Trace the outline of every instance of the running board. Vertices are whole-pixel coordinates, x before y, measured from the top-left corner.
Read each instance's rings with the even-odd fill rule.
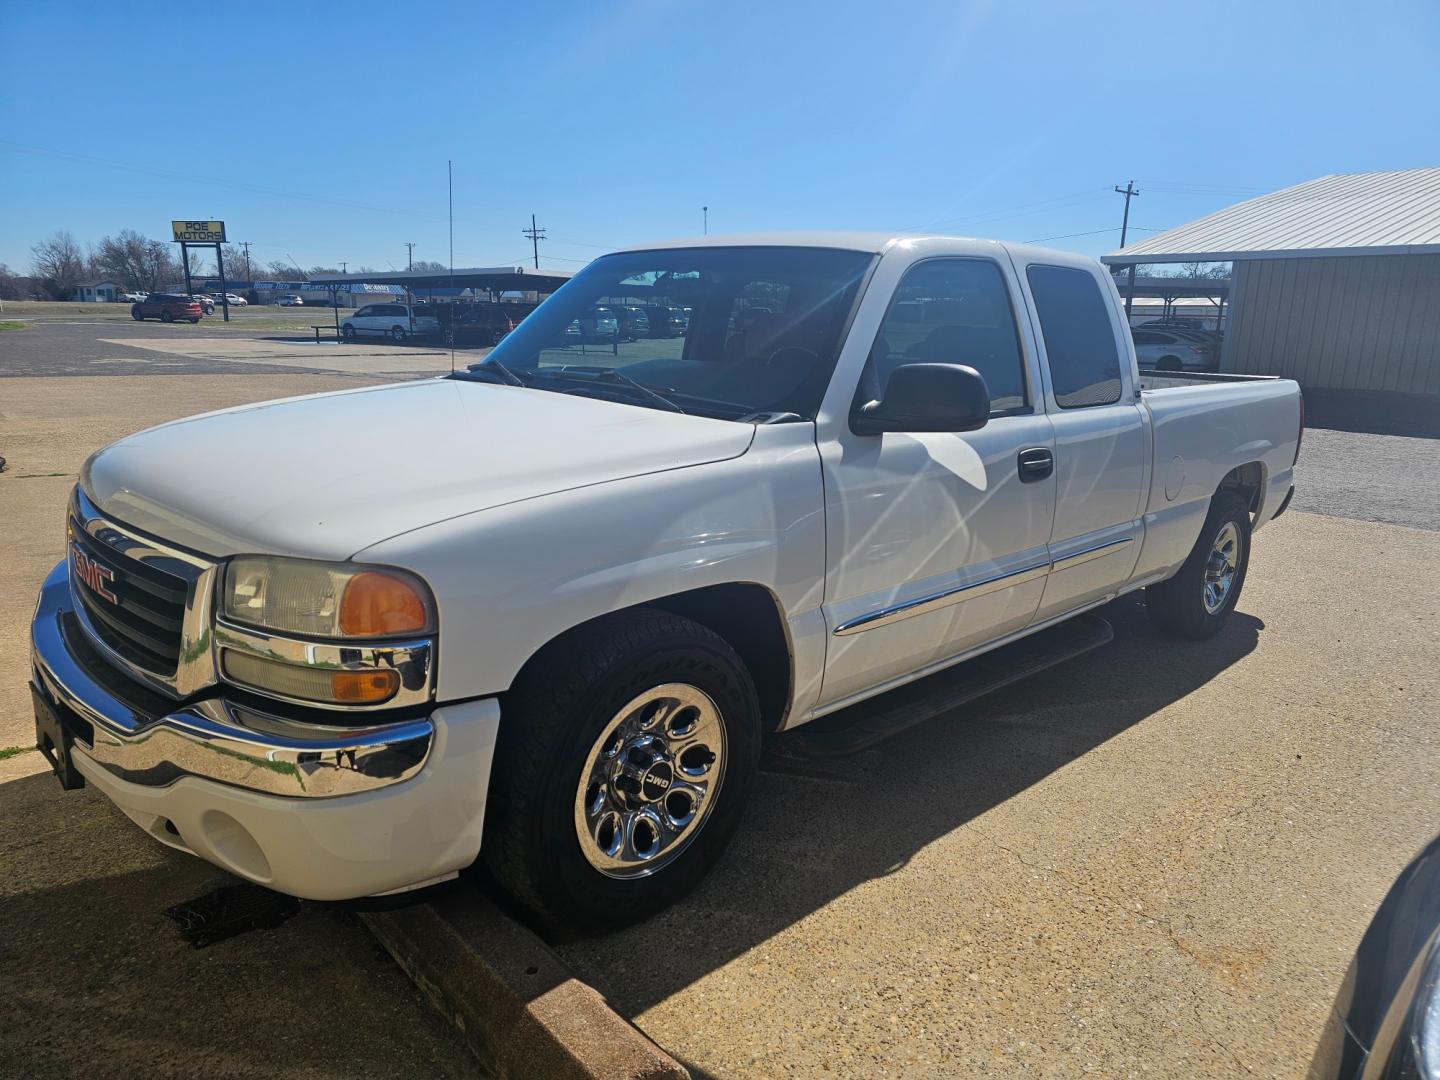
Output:
[[[830,757],[855,753],[880,741],[1110,642],[1115,634],[1109,622],[1096,614],[1082,614],[1018,641],[909,684],[825,716],[772,739],[772,752],[782,757]]]

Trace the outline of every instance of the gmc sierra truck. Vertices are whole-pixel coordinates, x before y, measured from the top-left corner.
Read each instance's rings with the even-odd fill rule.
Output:
[[[737,826],[765,737],[871,703],[883,720],[886,692],[1032,635],[1139,589],[1157,626],[1184,640],[1215,635],[1240,598],[1254,532],[1286,508],[1304,422],[1298,385],[1278,378],[1139,374],[1117,288],[1097,262],[1054,250],[972,239],[823,234],[664,243],[607,255],[588,265],[481,361],[444,377],[232,408],[159,426],[99,450],[84,466],[67,512],[68,554],[44,582],[33,622],[33,695],[39,744],[66,788],[93,784],[156,840],[278,891],[321,900],[393,893],[445,880],[478,861],[541,923],[593,929],[640,919],[670,903],[713,866]],[[567,329],[598,307],[659,306],[689,311],[685,335],[588,344]]]

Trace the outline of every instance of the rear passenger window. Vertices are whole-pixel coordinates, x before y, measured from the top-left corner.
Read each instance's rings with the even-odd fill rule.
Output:
[[[1041,325],[1056,401],[1063,409],[1118,403],[1122,388],[1120,359],[1107,305],[1094,276],[1084,270],[1032,264],[1026,272]]]
[[[984,377],[990,394],[992,414],[1021,410],[1028,404],[1017,331],[1006,283],[999,267],[987,259],[933,259],[913,266],[900,283],[875,340],[859,388],[861,401],[880,399],[894,369],[906,363],[935,362],[969,365]]]

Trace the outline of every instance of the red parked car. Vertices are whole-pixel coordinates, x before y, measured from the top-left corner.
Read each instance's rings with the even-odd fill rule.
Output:
[[[193,324],[199,322],[203,312],[200,303],[189,296],[154,293],[145,300],[134,304],[131,310],[132,318],[140,322],[148,318],[157,317],[166,323],[181,319],[187,319]]]

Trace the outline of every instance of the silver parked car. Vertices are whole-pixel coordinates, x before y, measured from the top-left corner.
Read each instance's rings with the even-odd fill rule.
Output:
[[[1132,333],[1139,368],[1163,371],[1218,371],[1218,350],[1215,344],[1207,342],[1193,332],[1135,328]]]

